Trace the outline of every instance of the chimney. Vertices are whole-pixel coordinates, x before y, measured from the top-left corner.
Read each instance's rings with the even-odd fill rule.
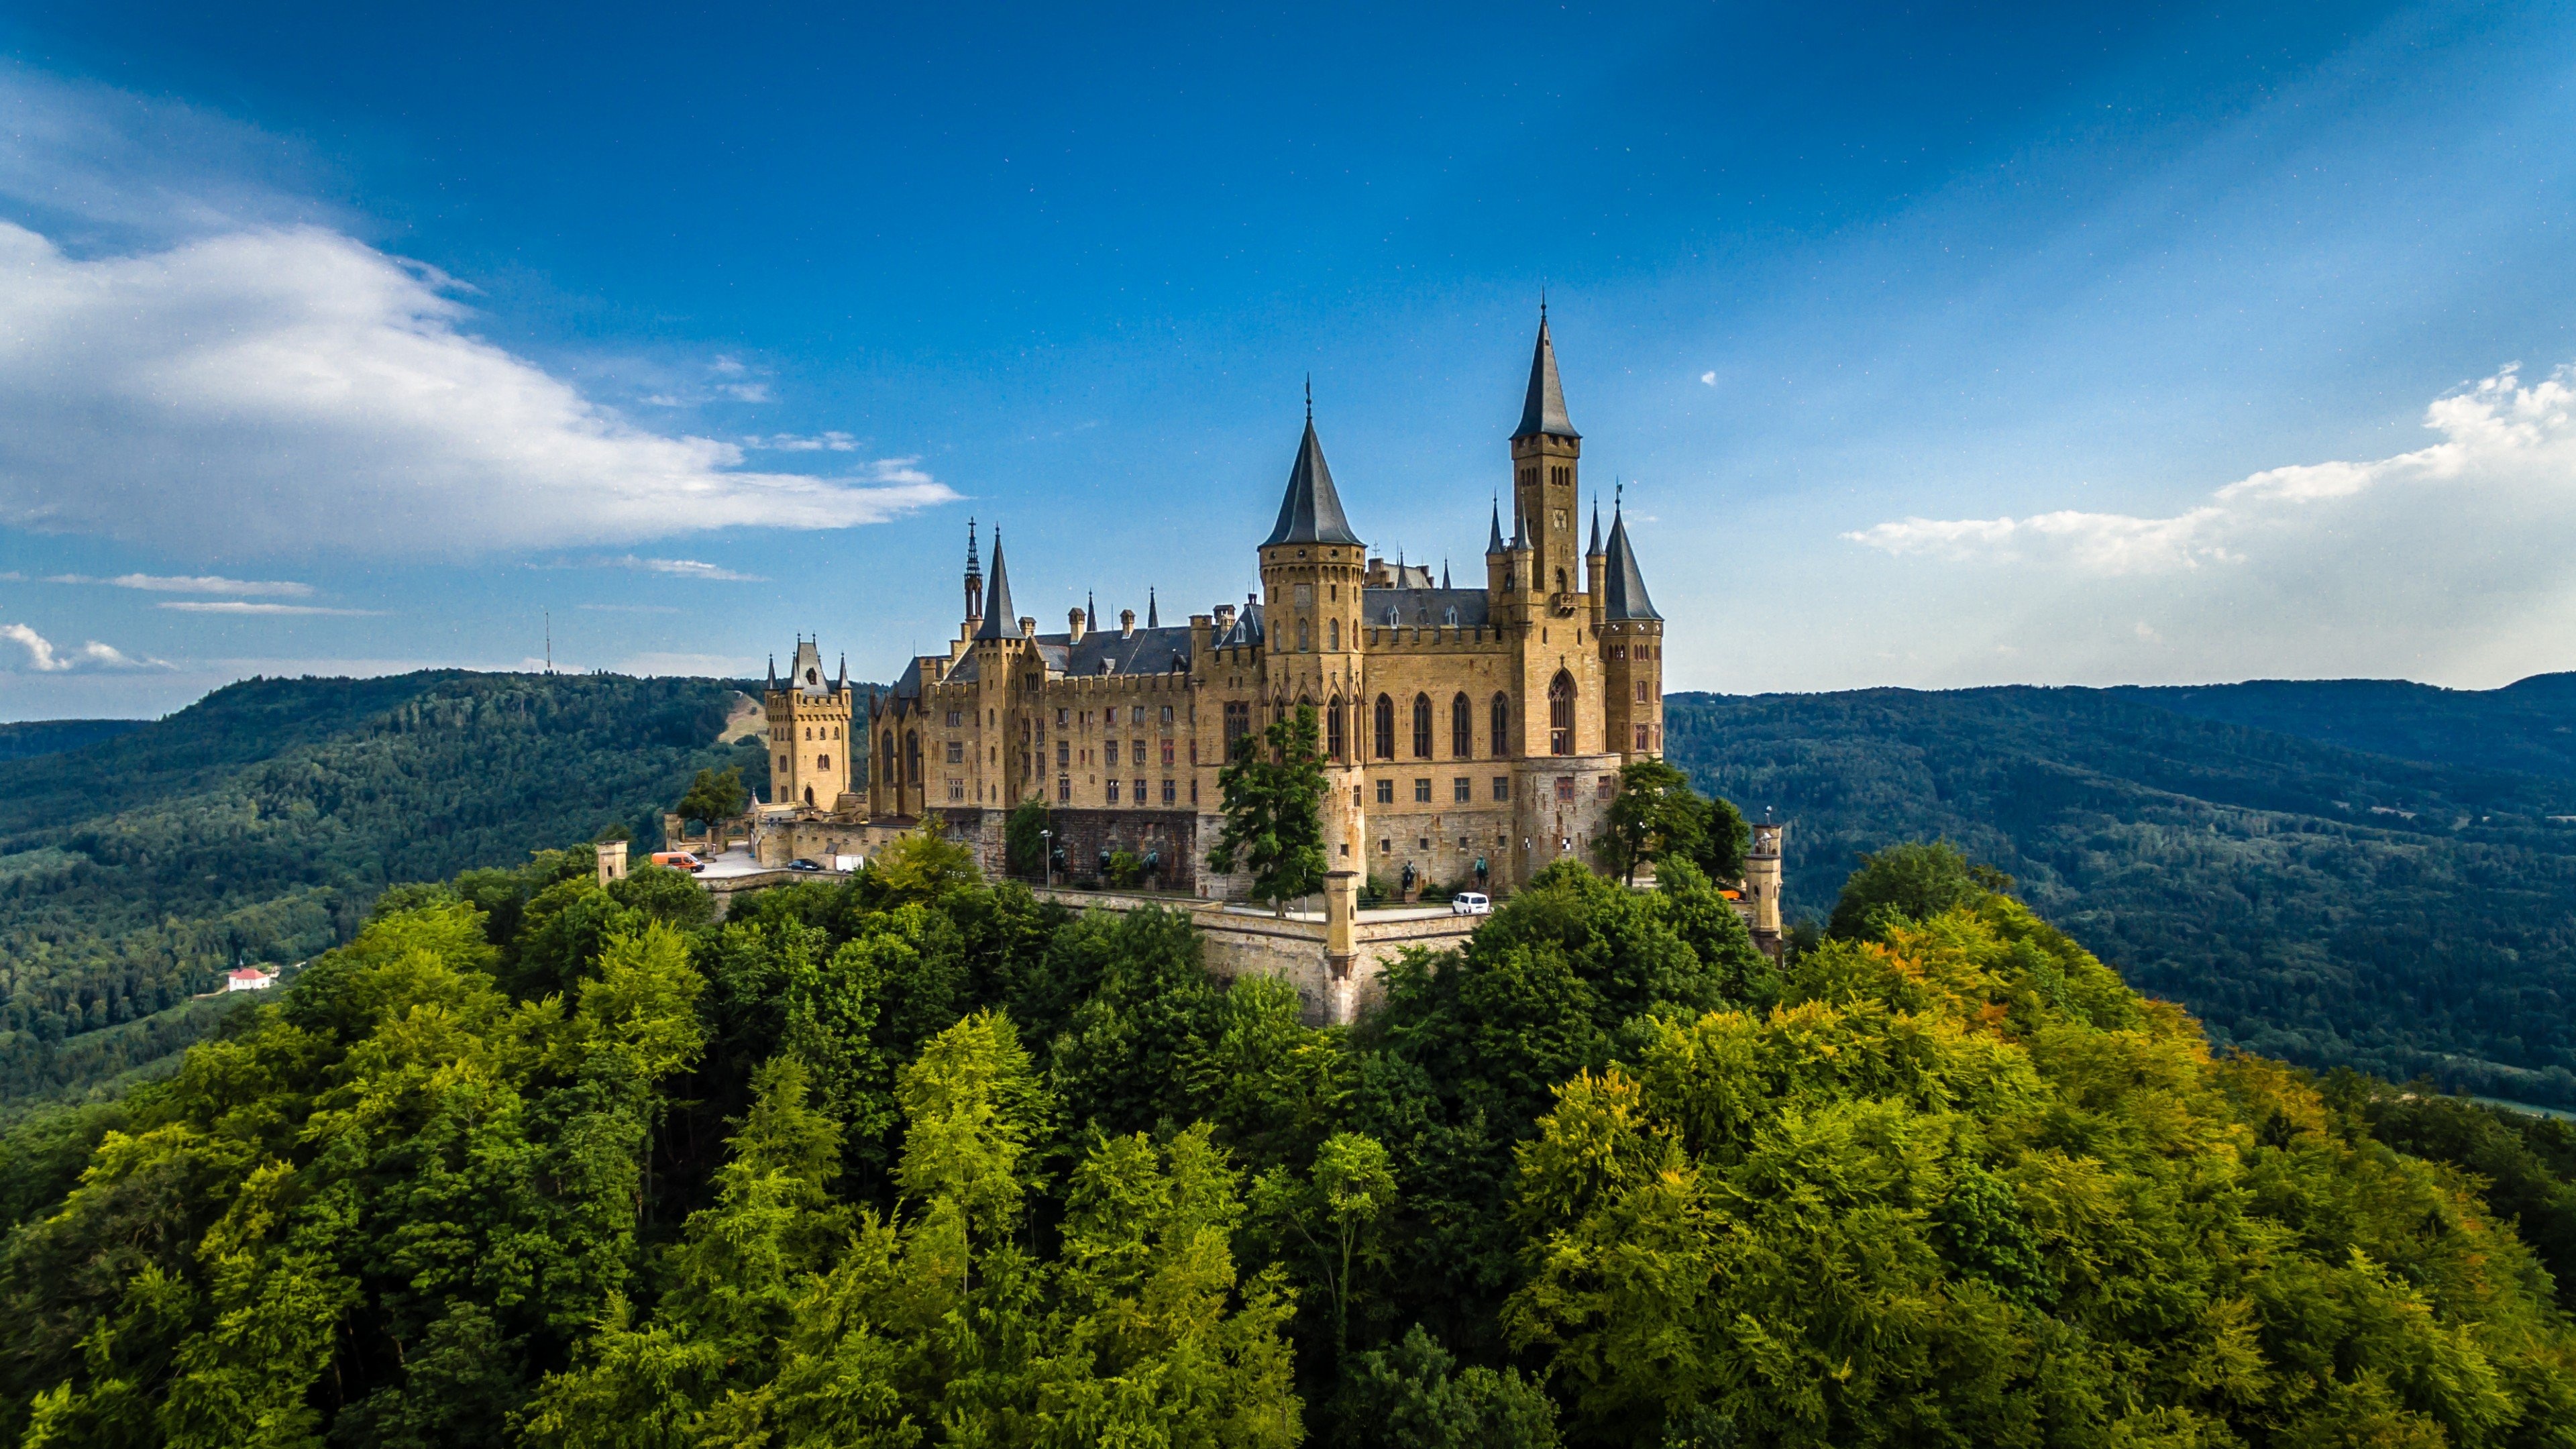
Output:
[[[1079,607],[1069,609],[1068,622],[1069,643],[1079,644],[1085,636],[1086,630],[1085,611]]]
[[[1121,638],[1131,638],[1135,630],[1135,612],[1131,609],[1125,609],[1120,612]]]
[[[1018,621],[1022,638],[1034,638],[1036,630],[1036,618],[1029,616],[1022,616]]]
[[[1213,617],[1217,631],[1221,634],[1231,631],[1234,626],[1236,617],[1236,607],[1229,603],[1215,606]]]

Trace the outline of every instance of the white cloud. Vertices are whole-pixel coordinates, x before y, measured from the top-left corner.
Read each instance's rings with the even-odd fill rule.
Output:
[[[32,627],[22,623],[0,624],[0,638],[16,643],[27,651],[29,668],[38,673],[55,673],[87,668],[118,669],[167,668],[161,660],[135,658],[97,640],[88,641],[75,650],[61,650]]]
[[[2024,637],[2036,629],[2054,642],[2049,658],[2034,661],[2041,677],[2118,677],[2151,668],[2162,677],[2222,678],[2287,672],[2491,680],[2570,665],[2565,624],[2576,619],[2576,368],[2527,382],[2513,366],[2431,402],[2423,419],[2438,441],[2384,458],[2271,467],[2230,483],[2165,516],[2069,510],[1983,519],[1905,518],[1843,535],[1886,554],[1974,566],[1955,601],[1934,612],[1963,643],[1983,631]],[[1914,588],[1942,587],[1936,578],[1916,578]]]
[[[631,555],[558,562],[541,566],[551,568],[620,568],[711,582],[768,582],[767,577],[738,571],[714,564],[690,559],[644,557]]]
[[[1699,380],[1703,385],[1715,387],[1717,379],[1717,373],[1713,369],[1700,375]]]
[[[781,433],[762,437],[757,435],[745,437],[742,441],[744,447],[757,450],[796,452],[830,451],[839,452],[856,451],[858,444],[854,435],[844,432],[828,430],[818,435],[805,436]]]
[[[311,585],[290,581],[237,580],[218,576],[159,576],[134,573],[107,578],[67,574],[49,576],[45,582],[67,584],[95,584],[151,592],[179,592],[242,596],[309,597],[313,591]]]
[[[2524,385],[2514,364],[2429,405],[2424,426],[2443,435],[2441,443],[2376,461],[2287,466],[2261,471],[2216,490],[2210,502],[2164,518],[2072,511],[1981,520],[1904,519],[1844,535],[1848,539],[1893,554],[2068,565],[2095,574],[2157,573],[2277,557],[2284,539],[2294,543],[2356,521],[2350,505],[2368,500],[2427,517],[2471,507],[2482,518],[2490,506],[2555,513],[2576,502],[2576,369],[2562,368],[2543,381]]]
[[[156,606],[162,610],[207,614],[368,617],[376,615],[381,611],[234,600],[207,601],[206,600],[164,601]]]
[[[957,496],[908,459],[880,461],[853,478],[745,470],[741,445],[641,429],[535,365],[471,335],[451,279],[315,225],[234,231],[139,254],[76,259],[36,232],[0,222],[0,521],[38,529],[112,537],[186,557],[301,555],[329,551],[456,557],[517,548],[625,542],[740,526],[822,529],[868,524]]]

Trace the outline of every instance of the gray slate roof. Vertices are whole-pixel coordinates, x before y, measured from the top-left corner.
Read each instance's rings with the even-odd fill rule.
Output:
[[[1540,435],[1579,439],[1568,417],[1546,318],[1542,315],[1521,421],[1512,435],[1514,441]]]
[[[1115,629],[1088,633],[1077,643],[1066,633],[1036,636],[1035,644],[1048,668],[1075,677],[1163,673],[1191,667],[1190,629],[1185,625],[1154,628],[1139,628],[1125,638]]]
[[[1362,624],[1369,627],[1387,627],[1392,609],[1396,625],[1406,627],[1475,627],[1489,623],[1488,596],[1483,588],[1457,589],[1419,588],[1397,589],[1370,588],[1363,591]]]
[[[1001,531],[997,524],[992,541],[992,570],[988,583],[982,623],[974,636],[977,640],[1022,638],[1009,588]]]
[[[1356,544],[1361,542],[1347,522],[1310,416],[1304,431],[1273,532],[1261,546],[1295,543]]]
[[[1604,614],[1610,620],[1660,620],[1661,616],[1653,606],[1624,527],[1624,510],[1615,514],[1607,551]]]

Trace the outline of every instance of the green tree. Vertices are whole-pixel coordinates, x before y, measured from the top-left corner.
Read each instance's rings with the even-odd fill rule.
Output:
[[[1898,843],[1865,856],[1846,882],[1827,924],[1828,936],[1849,940],[1869,938],[1890,922],[1927,919],[1985,896],[1987,890],[1974,878],[1969,860],[1947,841]]]
[[[1559,1443],[1555,1405],[1540,1386],[1515,1369],[1463,1366],[1417,1323],[1395,1345],[1355,1355],[1345,1369],[1334,1405],[1343,1443],[1381,1449],[1551,1449]]]
[[[1251,894],[1284,912],[1284,902],[1312,894],[1323,886],[1328,861],[1322,836],[1322,800],[1326,787],[1315,709],[1301,703],[1291,715],[1273,723],[1258,740],[1249,733],[1236,741],[1233,758],[1220,773],[1224,826],[1207,864],[1218,874],[1233,874],[1240,860],[1252,874]]]
[[[1599,851],[1606,869],[1632,885],[1637,867],[1671,856],[1694,858],[1701,853],[1708,808],[1693,791],[1685,774],[1659,758],[1635,760],[1621,767],[1617,792],[1612,801]]]
[[[691,785],[673,809],[685,821],[710,826],[742,814],[748,795],[737,767],[728,766],[721,770],[702,769],[697,772]]]
[[[1345,1131],[1323,1141],[1303,1181],[1282,1168],[1265,1175],[1256,1187],[1255,1208],[1282,1231],[1304,1242],[1332,1305],[1337,1360],[1346,1350],[1356,1271],[1384,1264],[1379,1230],[1398,1202],[1398,1189],[1386,1149],[1374,1137]]]
[[[1042,800],[1030,798],[1016,804],[1006,817],[1005,836],[1008,869],[1013,875],[1028,879],[1042,878],[1045,873],[1046,857],[1050,842],[1047,835],[1052,819],[1051,812]]]

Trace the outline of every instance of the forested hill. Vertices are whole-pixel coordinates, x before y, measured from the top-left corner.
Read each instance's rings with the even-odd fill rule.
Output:
[[[2018,878],[2022,893],[2052,921],[2084,938],[2141,989],[2177,1000],[2204,1018],[2214,1037],[2315,1066],[2348,1064],[2402,1080],[2426,1072],[2449,1085],[2529,1101],[2576,1105],[2576,779],[2565,764],[2576,719],[2576,678],[2559,674],[2484,693],[2370,682],[2269,683],[2185,690],[2036,688],[1753,696],[1674,695],[1667,703],[1667,752],[1703,788],[1789,820],[1788,913],[1820,916],[1860,855],[1894,841],[1942,837]]]
[[[0,723],[0,761],[20,759],[74,749],[143,727],[146,721],[122,719],[64,719]]]
[[[621,824],[648,843],[697,768],[737,764],[755,787],[766,783],[766,755],[758,740],[714,745],[740,695],[729,681],[433,671],[375,679],[257,679],[228,687],[175,714],[67,750],[0,763],[0,970],[0,1103],[35,1089],[97,1077],[168,1051],[171,1031],[133,1027],[97,1039],[84,1036],[179,1006],[238,962],[294,963],[345,940],[385,884],[447,877],[470,866],[525,859],[530,850]]]

